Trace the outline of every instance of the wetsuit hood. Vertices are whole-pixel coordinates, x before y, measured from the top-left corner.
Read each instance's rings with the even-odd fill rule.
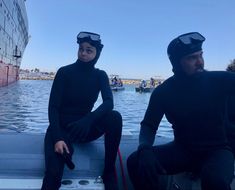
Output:
[[[94,41],[90,38],[88,37],[84,37],[86,38],[83,38],[76,42],[80,45],[81,43],[86,42],[90,44],[91,45],[96,48],[96,55],[94,59],[88,62],[84,62],[78,59],[77,62],[81,63],[79,64],[81,65],[85,65],[81,67],[87,68],[86,67],[88,68],[91,67],[89,68],[94,68],[94,67],[98,60],[100,56],[103,46],[103,44],[101,44],[101,41]]]
[[[180,60],[185,56],[189,55],[198,51],[202,50],[202,45],[205,40],[205,39],[200,33],[194,32],[190,32],[192,33],[187,33],[179,36],[172,40],[169,44],[167,49],[167,53],[173,68],[172,69],[173,73],[177,75],[186,75],[182,68],[180,64]],[[184,41],[186,39],[183,39],[185,38],[189,41]]]

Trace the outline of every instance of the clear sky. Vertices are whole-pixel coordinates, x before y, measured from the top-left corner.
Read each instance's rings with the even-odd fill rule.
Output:
[[[166,53],[167,46],[172,39],[180,34],[193,31],[197,31],[203,34],[207,38],[203,46],[205,62],[205,68],[209,70],[224,70],[231,60],[235,58],[235,16],[234,12],[235,4],[235,0],[37,0],[26,0],[26,6],[29,23],[29,35],[31,36],[23,57],[21,68],[26,68],[31,69],[38,68],[45,71],[55,71],[62,66],[75,62],[77,58],[77,54],[78,44],[76,44],[76,35],[81,31],[87,31],[100,33],[104,47],[100,58],[96,66],[106,71],[108,75],[113,74],[117,74],[123,78],[142,78],[147,79],[158,76],[165,78],[172,75],[171,66]]]

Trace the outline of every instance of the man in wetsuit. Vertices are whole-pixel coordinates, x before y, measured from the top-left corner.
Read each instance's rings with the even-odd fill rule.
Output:
[[[226,132],[226,102],[229,95],[235,94],[235,74],[223,71],[214,71],[210,72],[204,70],[204,62],[202,49],[202,45],[205,39],[202,35],[196,32],[192,32],[180,36],[171,41],[167,49],[168,55],[173,67],[174,75],[166,80],[153,91],[148,107],[141,125],[138,150],[129,156],[127,163],[130,178],[136,190],[158,190],[158,184],[159,174],[175,174],[186,171],[193,172],[197,172],[201,180],[201,184],[202,190],[229,190],[233,178],[234,164],[234,159],[230,146],[229,148]],[[153,146],[154,141],[157,129],[164,114],[169,122],[172,126],[174,134],[174,140],[166,144]]]
[[[118,186],[115,174],[115,162],[120,141],[122,128],[122,120],[121,116],[118,112],[113,110],[113,96],[109,84],[109,80],[105,71],[95,68],[95,65],[99,58],[103,46],[99,34],[87,32],[80,32],[77,37],[77,43],[79,44],[78,57],[77,62],[60,68],[57,73],[52,86],[49,103],[49,126],[46,133],[45,140],[45,162],[46,168],[45,175],[42,186],[42,190],[58,190],[61,184],[65,162],[71,169],[73,166],[70,161],[73,153],[72,143],[81,143],[93,141],[101,136],[105,133],[105,155],[104,168],[102,177],[104,182],[105,190],[117,190]],[[94,105],[100,92],[103,102],[96,109],[92,111]]]

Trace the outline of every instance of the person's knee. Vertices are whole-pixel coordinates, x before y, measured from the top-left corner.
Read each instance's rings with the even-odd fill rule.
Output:
[[[121,114],[117,111],[116,110],[112,110],[110,113],[110,116],[114,122],[116,122],[120,124],[122,124],[122,118]]]
[[[120,113],[117,111],[113,110],[107,114],[107,118],[109,122],[106,124],[108,124],[108,128],[111,130],[115,131],[116,132],[121,132],[122,128],[122,117]]]
[[[129,173],[135,172],[133,171],[136,170],[138,167],[138,162],[137,153],[135,152],[131,154],[127,159],[127,168]]]

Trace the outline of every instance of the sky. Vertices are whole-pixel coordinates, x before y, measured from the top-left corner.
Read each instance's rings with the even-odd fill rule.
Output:
[[[38,68],[43,71],[56,71],[62,66],[70,64],[76,61],[77,57],[78,44],[76,42],[76,36],[81,31],[95,32],[100,34],[104,47],[96,67],[106,71],[108,75],[114,74],[118,75],[122,78],[129,78],[148,79],[151,77],[157,77],[166,78],[172,75],[172,68],[166,52],[167,46],[171,40],[181,34],[194,31],[199,32],[205,36],[206,40],[203,45],[205,64],[206,70],[225,70],[230,61],[235,58],[235,16],[234,14],[235,0],[37,0],[28,0],[25,2],[28,17],[29,27],[29,42],[24,53],[22,61],[21,68],[26,69],[31,69]]]

